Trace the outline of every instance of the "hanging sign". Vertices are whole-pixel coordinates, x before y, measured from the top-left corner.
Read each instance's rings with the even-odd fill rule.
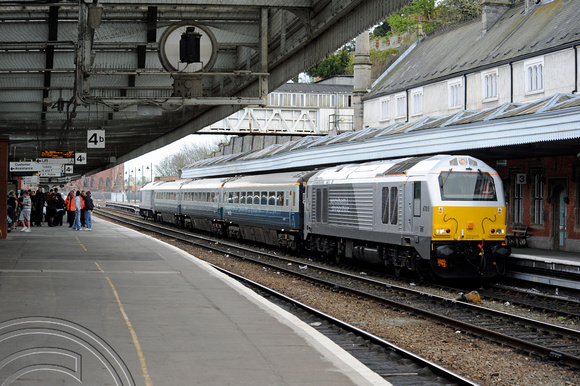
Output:
[[[86,153],[76,153],[75,157],[75,161],[74,163],[78,165],[86,165],[87,163],[87,157]]]
[[[87,133],[87,148],[105,148],[105,130],[88,130]]]

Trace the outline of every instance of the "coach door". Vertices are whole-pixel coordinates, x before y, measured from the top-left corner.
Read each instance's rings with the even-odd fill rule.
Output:
[[[405,202],[404,209],[405,213],[404,214],[404,232],[412,232],[413,228],[414,206],[414,186],[415,186],[414,182],[408,180],[404,185],[404,204]]]

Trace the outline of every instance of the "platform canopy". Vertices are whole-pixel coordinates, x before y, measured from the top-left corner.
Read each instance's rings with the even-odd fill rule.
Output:
[[[409,2],[405,0],[210,0],[178,1],[173,0],[13,1],[2,0],[0,4],[0,135],[9,138],[9,161],[36,161],[46,151],[73,152],[80,155],[67,179],[93,173],[126,161],[196,132],[246,106],[264,106],[267,93],[310,67],[359,34]]]

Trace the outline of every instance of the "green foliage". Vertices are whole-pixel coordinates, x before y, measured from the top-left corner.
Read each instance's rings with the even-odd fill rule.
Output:
[[[413,33],[421,26],[423,33],[428,33],[444,25],[455,23],[462,20],[471,19],[481,14],[482,0],[415,0],[414,2],[404,7],[397,13],[391,15],[385,20],[388,27],[388,32],[384,35],[379,35],[387,38],[394,34],[403,34],[408,32]],[[387,30],[384,26],[385,22],[375,29],[379,32]]]
[[[438,7],[441,18],[445,20],[445,22],[450,23],[473,18],[481,14],[482,4],[482,0],[442,0]]]
[[[391,28],[386,20],[385,20],[378,26],[372,31],[372,35],[376,36],[377,37],[385,37],[391,32]]]
[[[353,58],[349,51],[353,47],[343,47],[343,48],[330,55],[315,66],[306,71],[306,74],[314,78],[319,77],[323,79],[338,75],[342,75],[346,74],[350,65],[352,66]]]
[[[397,13],[391,15],[387,18],[387,22],[391,28],[392,34],[399,34],[407,32],[412,32],[416,30],[419,24],[423,24],[423,29],[432,29],[436,14],[436,7],[435,0],[415,0],[414,2],[404,7]]]
[[[374,48],[370,50],[370,61],[373,63],[381,63],[391,59],[399,53],[398,49],[394,48],[390,48],[386,50],[378,50]]]

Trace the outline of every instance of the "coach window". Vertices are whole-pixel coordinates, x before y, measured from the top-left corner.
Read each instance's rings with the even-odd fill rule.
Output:
[[[275,192],[271,191],[273,192],[269,192],[268,201],[268,205],[275,206],[276,204],[276,199]]]
[[[416,217],[420,217],[421,215],[421,182],[414,182],[414,209],[413,209],[415,218]]]
[[[279,206],[284,206],[284,193],[285,192],[279,191],[277,193],[277,199],[276,199],[278,207]]]
[[[397,224],[398,220],[398,188],[394,187],[393,186],[390,190],[390,220],[390,224],[394,224],[393,225]]]
[[[261,193],[261,200],[260,204],[263,205],[267,205],[268,193],[263,191]]]
[[[254,197],[253,204],[255,205],[259,205],[260,203],[260,192],[254,192]]]
[[[227,202],[228,204],[232,204],[233,202],[233,193],[231,192],[229,192]]]

